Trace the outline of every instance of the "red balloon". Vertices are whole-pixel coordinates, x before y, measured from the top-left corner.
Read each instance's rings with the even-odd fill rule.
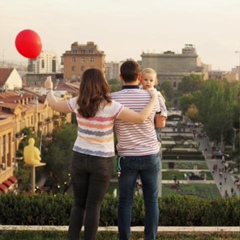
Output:
[[[16,36],[15,43],[16,48],[21,55],[25,57],[30,59],[34,59],[38,57],[38,56],[41,52],[42,48],[42,44],[41,40],[39,36],[35,31],[28,29],[22,31]]]

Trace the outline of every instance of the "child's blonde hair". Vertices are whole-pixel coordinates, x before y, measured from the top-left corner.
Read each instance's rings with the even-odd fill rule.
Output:
[[[158,84],[157,73],[153,68],[146,68],[142,70],[142,74],[146,73],[147,74],[155,74],[156,78],[155,76],[155,85],[157,85]]]

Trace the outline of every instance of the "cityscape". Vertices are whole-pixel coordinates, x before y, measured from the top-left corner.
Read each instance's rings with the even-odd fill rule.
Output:
[[[85,44],[80,44],[77,42],[72,43],[70,49],[65,51],[61,57],[61,63],[58,62],[58,57],[54,51],[41,51],[40,55],[35,59],[28,60],[28,66],[24,67],[18,65],[10,67],[0,67],[0,110],[1,141],[3,145],[3,149],[1,152],[1,170],[0,179],[2,183],[0,188],[2,192],[15,191],[15,186],[17,186],[17,180],[14,174],[17,168],[19,157],[22,161],[23,156],[19,152],[19,147],[25,135],[26,129],[30,129],[33,132],[41,134],[41,137],[50,135],[56,127],[65,123],[71,123],[71,118],[70,114],[63,115],[51,109],[46,99],[46,93],[43,84],[47,76],[51,75],[54,85],[55,95],[63,99],[78,95],[78,89],[82,74],[87,69],[93,67],[101,69],[109,83],[113,80],[118,82],[120,67],[122,62],[106,62],[106,55],[103,49],[100,49],[96,43],[90,41]],[[178,129],[180,127],[171,121],[171,116],[175,112],[172,109],[180,110],[179,86],[181,85],[182,79],[194,75],[204,81],[211,79],[215,79],[219,81],[227,80],[229,82],[235,83],[239,82],[239,65],[230,71],[232,72],[212,71],[211,66],[203,63],[197,54],[197,50],[193,44],[185,44],[182,49],[181,55],[171,51],[161,53],[142,53],[139,63],[143,69],[150,66],[156,70],[159,82],[158,85],[159,88],[169,83],[174,93],[171,97],[167,97],[168,106],[170,115],[167,126]],[[14,178],[14,182],[11,185],[7,179]],[[235,126],[235,140],[239,130]],[[177,117],[181,117],[181,122],[183,122],[181,110]],[[170,128],[163,129],[166,135]],[[208,149],[208,154],[212,154],[212,150]],[[197,148],[201,155],[202,149]],[[185,125],[188,121],[186,117]],[[6,181],[8,185],[3,185]]]
[[[43,169],[45,168],[46,150],[52,143],[52,133],[65,124],[72,124],[73,120],[71,114],[62,114],[52,110],[46,98],[46,91],[42,85],[49,74],[53,79],[55,96],[60,99],[65,99],[78,95],[78,90],[83,72],[89,68],[98,68],[102,70],[109,83],[119,81],[119,72],[122,62],[106,62],[106,53],[93,42],[82,44],[73,42],[70,50],[66,50],[61,57],[61,64],[57,60],[57,55],[52,51],[44,51],[35,59],[30,59],[26,67],[17,65],[0,67],[0,135],[1,147],[0,156],[0,194],[42,194],[46,193],[55,195],[62,193],[71,194],[70,177],[65,168],[65,178],[56,180],[52,175],[41,177],[39,170],[35,172],[35,167],[31,170],[24,162],[22,151],[29,137],[34,136],[43,156]],[[233,68],[230,72],[212,71],[210,65],[202,63],[200,58],[197,54],[197,50],[193,44],[185,44],[180,55],[170,51],[162,53],[142,53],[139,63],[143,69],[152,66],[156,71],[159,82],[157,87],[161,89],[166,84],[170,84],[174,93],[171,98],[167,97],[168,107],[168,116],[167,125],[162,131],[162,163],[161,180],[159,184],[160,197],[165,197],[173,195],[190,196],[206,199],[231,198],[240,197],[240,174],[238,146],[236,141],[239,137],[239,128],[234,128],[235,137],[231,145],[225,145],[224,150],[220,144],[210,140],[204,130],[203,123],[195,122],[181,112],[180,86],[185,78],[197,77],[203,81],[210,81],[214,79],[219,82],[226,81],[232,84],[239,84],[239,66]],[[117,187],[113,177],[109,192],[117,196]],[[34,175],[26,179],[22,178],[24,167],[26,172],[34,171]],[[141,195],[141,182],[138,182],[137,193]],[[49,182],[57,182],[54,186]]]
[[[189,239],[228,239],[237,240],[240,236],[239,208],[240,192],[240,61],[239,31],[240,27],[239,0],[232,0],[231,4],[225,0],[173,2],[155,1],[136,1],[108,2],[104,0],[80,3],[76,1],[70,3],[65,0],[56,3],[47,1],[14,3],[10,1],[2,7],[4,21],[0,21],[2,35],[0,50],[0,200],[0,240],[21,239],[66,239],[67,227],[73,199],[73,191],[70,170],[71,155],[77,129],[76,118],[70,113],[61,113],[52,109],[47,99],[48,90],[43,86],[47,77],[51,76],[54,96],[59,101],[65,100],[78,96],[80,83],[84,72],[91,68],[100,69],[113,92],[122,90],[122,83],[119,76],[121,65],[127,60],[136,60],[142,69],[153,68],[157,74],[157,83],[155,87],[163,96],[167,109],[166,126],[160,130],[160,149],[161,163],[159,184],[159,216],[158,239],[176,240]],[[102,239],[117,239],[117,211],[119,191],[116,153],[111,181],[105,197],[101,212],[98,237]],[[144,225],[144,199],[141,179],[138,178],[134,189],[134,200],[132,216],[132,239],[143,239]],[[41,47],[35,57],[24,56],[17,44],[17,36],[23,29],[37,32],[41,39]],[[28,163],[24,157],[24,150],[31,138],[42,162],[34,166]],[[31,48],[24,45],[26,52]]]

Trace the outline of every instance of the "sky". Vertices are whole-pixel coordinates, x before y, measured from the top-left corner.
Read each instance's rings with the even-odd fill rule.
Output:
[[[180,54],[185,44],[192,44],[196,47],[196,51],[203,63],[212,65],[212,70],[219,70],[228,71],[240,64],[240,0],[86,0],[0,0],[0,62],[5,61],[27,63],[27,59],[19,54],[15,46],[15,39],[18,33],[26,29],[34,30],[40,36],[42,43],[42,50],[50,50],[56,52],[60,58],[65,51],[71,49],[71,44],[76,41],[83,45],[92,40],[106,55],[106,61],[122,61],[130,58],[140,61],[142,52],[161,53],[170,50]]]

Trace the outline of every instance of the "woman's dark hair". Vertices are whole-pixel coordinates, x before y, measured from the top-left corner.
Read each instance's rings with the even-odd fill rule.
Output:
[[[124,81],[130,83],[128,82],[133,82],[137,79],[138,75],[141,71],[141,69],[138,63],[132,60],[128,60],[122,64],[120,68],[120,73]]]
[[[79,105],[78,112],[81,116],[82,116],[86,118],[94,117],[99,109],[100,105],[105,105],[110,102],[111,102],[110,92],[110,88],[106,80],[105,79],[101,70],[95,68],[91,68],[83,72],[79,90],[79,95],[77,101],[78,107]]]

